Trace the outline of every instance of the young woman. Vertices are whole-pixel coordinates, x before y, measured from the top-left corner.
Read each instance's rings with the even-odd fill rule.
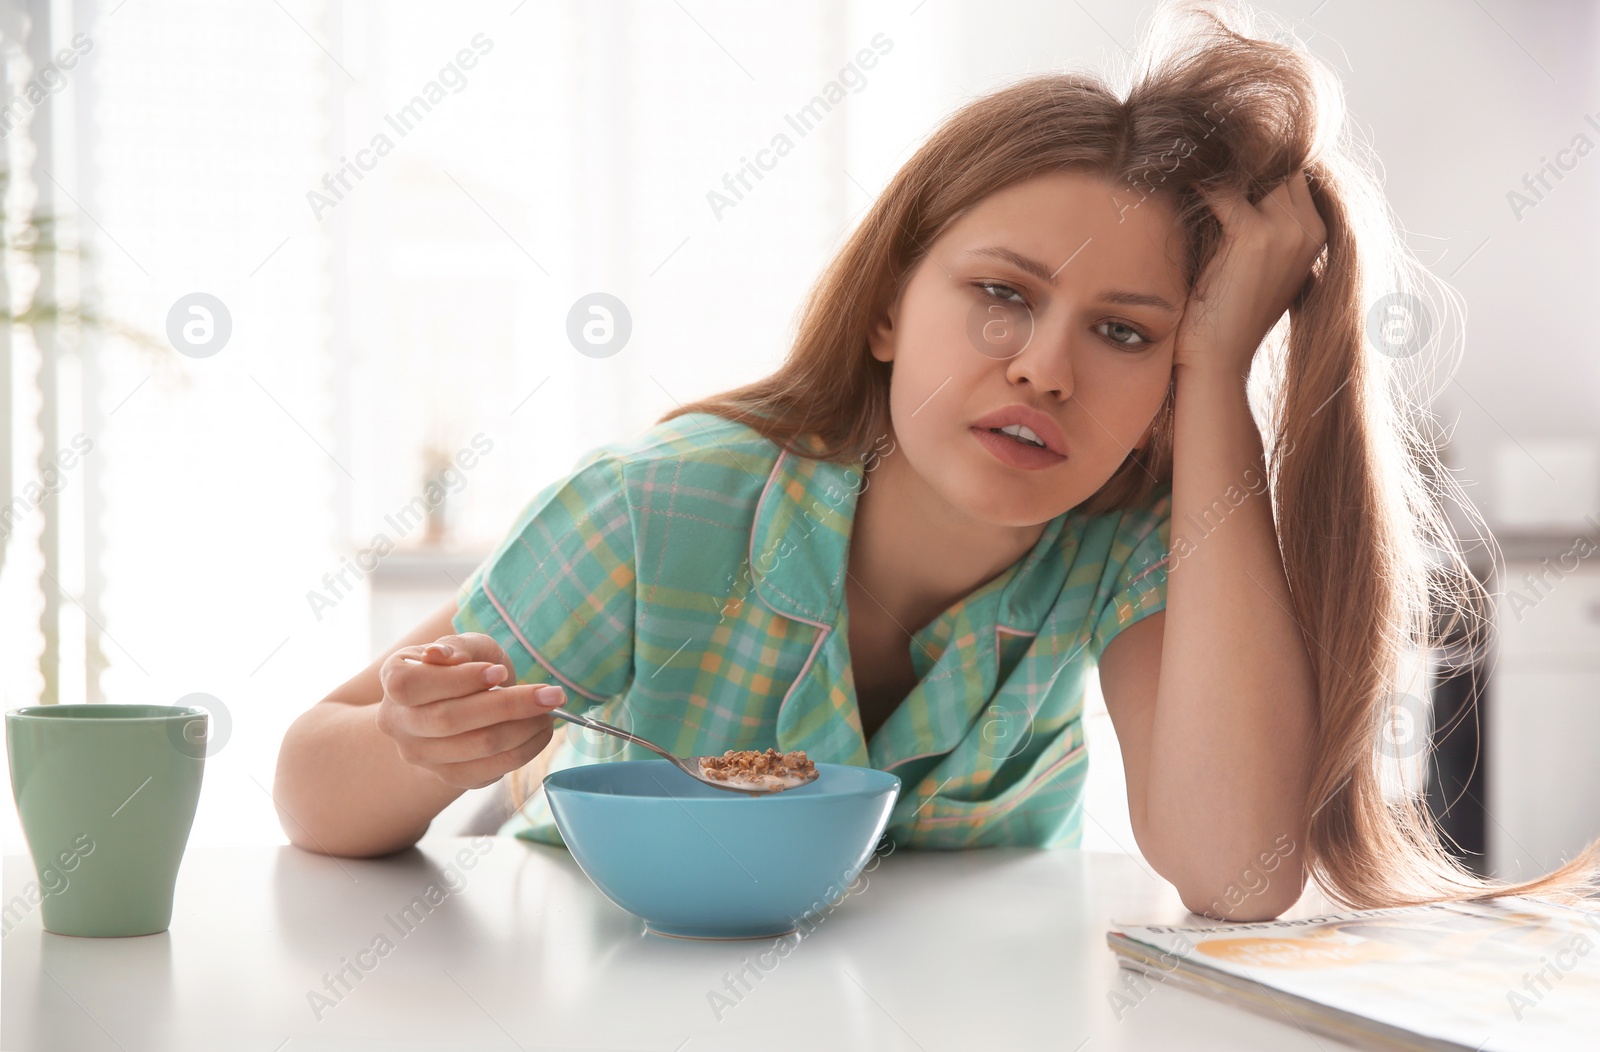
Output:
[[[1132,828],[1142,853],[1196,912],[1242,920],[1275,917],[1297,899],[1309,874],[1339,903],[1365,907],[1514,892],[1572,893],[1588,888],[1600,845],[1538,882],[1491,886],[1453,862],[1417,799],[1384,795],[1382,733],[1407,647],[1430,645],[1440,607],[1480,619],[1486,607],[1437,499],[1453,483],[1417,430],[1427,411],[1408,396],[1420,357],[1367,341],[1368,308],[1384,294],[1404,295],[1426,277],[1404,251],[1369,165],[1340,128],[1337,86],[1302,48],[1255,38],[1232,11],[1158,20],[1126,93],[1079,73],[1038,76],[972,102],[949,119],[895,176],[813,290],[790,355],[774,375],[673,411],[642,435],[599,447],[536,496],[453,602],[294,723],[282,746],[276,796],[292,841],[331,854],[378,855],[413,843],[450,799],[508,775],[519,811],[504,831],[560,844],[536,781],[543,770],[648,754],[552,730],[551,706],[586,708],[684,755],[769,747],[896,772],[904,787],[887,832],[899,846],[1076,845],[1082,833],[1084,681],[1096,669],[1123,751]],[[1267,418],[1265,442],[1246,390],[1254,363]]]

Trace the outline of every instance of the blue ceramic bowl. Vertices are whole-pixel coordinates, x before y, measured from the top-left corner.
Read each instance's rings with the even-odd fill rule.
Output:
[[[664,759],[598,763],[550,773],[542,782],[558,829],[579,867],[612,902],[644,920],[648,928],[660,934],[699,938],[756,938],[793,933],[807,914],[821,911],[855,881],[880,839],[900,789],[900,778],[875,769],[818,762],[819,777],[808,785],[770,795],[750,796],[721,790],[696,781]]]

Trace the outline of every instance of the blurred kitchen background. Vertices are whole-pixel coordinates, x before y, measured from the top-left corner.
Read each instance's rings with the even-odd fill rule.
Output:
[[[1139,2],[822,1],[757,13],[729,0],[395,4],[294,0],[241,4],[131,0],[6,0],[0,10],[6,262],[0,299],[22,323],[0,328],[5,454],[0,460],[0,673],[5,705],[92,701],[206,704],[216,723],[194,838],[212,842],[284,842],[268,793],[284,727],[448,598],[535,492],[594,446],[646,427],[671,406],[759,377],[779,362],[805,291],[877,192],[943,116],[969,99],[1027,74],[1123,61],[1150,8]],[[1593,320],[1600,264],[1600,10],[1585,2],[1298,0],[1263,3],[1342,77],[1352,120],[1383,161],[1388,194],[1419,258],[1464,297],[1465,357],[1433,386],[1449,464],[1493,527],[1505,564],[1479,551],[1480,570],[1503,597],[1498,648],[1450,678],[1426,673],[1397,697],[1394,755],[1401,778],[1422,778],[1472,865],[1507,877],[1546,870],[1600,832],[1600,432],[1600,362]],[[1134,851],[1114,734],[1094,695],[1085,847]],[[631,332],[616,354],[578,353],[568,334],[573,305],[594,292],[620,297]],[[782,132],[795,146],[740,191],[732,179]],[[429,835],[467,824],[493,788],[463,796]],[[1452,727],[1433,771],[1418,766],[1429,723]],[[26,851],[10,804],[0,810],[0,850]],[[848,90],[803,123],[790,121],[837,80]]]

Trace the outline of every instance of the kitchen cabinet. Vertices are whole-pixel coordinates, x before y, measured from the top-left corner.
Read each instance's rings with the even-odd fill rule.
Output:
[[[1497,583],[1497,644],[1490,670],[1484,754],[1488,792],[1485,807],[1490,873],[1504,879],[1523,879],[1549,871],[1600,835],[1600,567],[1575,557],[1571,537],[1544,552],[1507,553],[1505,579]],[[1589,550],[1600,554],[1600,540]]]

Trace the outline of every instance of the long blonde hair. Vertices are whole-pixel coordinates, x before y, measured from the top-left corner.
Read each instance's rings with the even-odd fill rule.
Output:
[[[1190,3],[1160,8],[1120,94],[1100,78],[1072,71],[1031,77],[969,103],[953,114],[898,172],[809,293],[789,356],[774,373],[750,384],[674,409],[660,419],[703,411],[746,423],[794,454],[854,462],[889,428],[889,367],[868,353],[867,332],[943,229],[989,194],[1036,175],[1065,168],[1093,173],[1171,204],[1188,241],[1183,266],[1190,286],[1220,245],[1221,229],[1198,193],[1201,188],[1236,187],[1254,201],[1302,168],[1327,229],[1327,246],[1292,311],[1262,345],[1250,383],[1264,404],[1268,478],[1287,577],[1318,685],[1317,720],[1306,816],[1308,873],[1334,902],[1370,908],[1532,892],[1568,899],[1595,890],[1600,841],[1542,878],[1513,884],[1479,878],[1443,849],[1437,824],[1416,795],[1385,793],[1383,735],[1401,663],[1413,648],[1427,654],[1462,638],[1479,654],[1489,645],[1491,597],[1469,568],[1445,507],[1447,500],[1487,539],[1481,518],[1439,459],[1423,389],[1440,363],[1443,328],[1432,312],[1455,307],[1454,294],[1433,280],[1404,246],[1366,150],[1344,127],[1339,85],[1327,68],[1290,36],[1256,36],[1254,12],[1233,3]],[[1081,508],[1096,513],[1135,505],[1172,474],[1170,403],[1157,417],[1153,434]],[[813,433],[823,439],[820,451],[801,444]]]

